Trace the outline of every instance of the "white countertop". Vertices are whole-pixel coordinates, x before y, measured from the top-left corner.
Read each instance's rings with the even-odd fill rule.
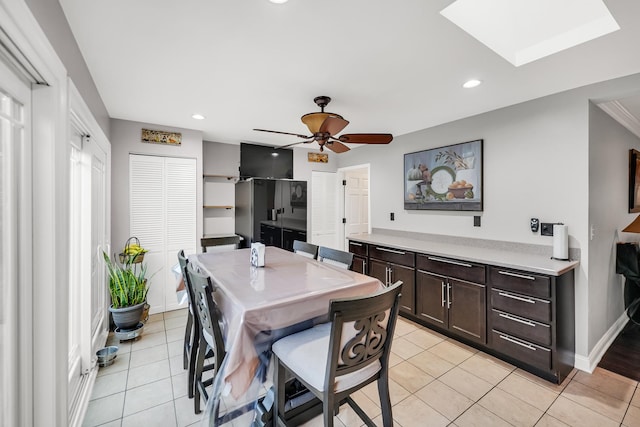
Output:
[[[473,262],[487,264],[555,276],[559,276],[577,267],[580,262],[571,260],[567,261],[555,260],[548,256],[495,248],[490,248],[438,242],[425,240],[421,240],[384,234],[373,233],[367,234],[350,235],[348,239],[360,242],[393,247],[415,252],[448,257]]]

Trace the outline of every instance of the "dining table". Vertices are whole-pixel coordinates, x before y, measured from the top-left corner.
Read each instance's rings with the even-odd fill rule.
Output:
[[[283,336],[311,327],[316,324],[328,321],[329,304],[332,299],[360,296],[375,293],[384,287],[378,279],[268,245],[265,249],[265,262],[263,268],[251,265],[249,248],[222,252],[213,252],[190,255],[188,259],[203,273],[210,277],[213,289],[212,294],[220,315],[225,343],[226,355],[216,375],[203,418],[203,425],[214,426],[224,424],[231,417],[253,411],[264,382],[268,380],[271,344]]]

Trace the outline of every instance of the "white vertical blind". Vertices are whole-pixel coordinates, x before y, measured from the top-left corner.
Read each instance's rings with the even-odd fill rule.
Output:
[[[177,261],[177,253],[181,248],[187,253],[195,253],[196,246],[196,160],[192,159],[139,155],[130,155],[130,235],[138,238],[143,246],[150,251],[144,256],[148,267],[149,287],[148,301],[152,313],[165,311],[179,308],[175,294],[175,281],[171,268]]]

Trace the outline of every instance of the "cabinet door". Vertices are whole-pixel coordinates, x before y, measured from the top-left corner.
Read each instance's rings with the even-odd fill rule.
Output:
[[[415,311],[415,269],[413,268],[391,264],[390,267],[392,269],[391,278],[391,282],[394,283],[400,279],[403,283],[400,302],[400,311],[407,312],[413,314]]]
[[[366,258],[361,256],[355,255],[354,254],[351,270],[363,274],[367,274],[367,267]]]
[[[282,248],[289,251],[293,252],[293,245],[294,239],[295,241],[297,237],[297,233],[293,230],[285,228],[283,228],[282,231]]]
[[[268,246],[272,246],[281,247],[281,228],[263,224],[261,226],[261,237],[262,243]]]
[[[486,341],[486,290],[484,285],[468,282],[459,281],[454,279],[449,279],[449,283],[451,287],[449,296],[450,300],[449,315],[449,330],[470,340],[484,344]]]
[[[423,320],[442,328],[447,328],[448,324],[447,313],[447,281],[446,277],[432,274],[419,270],[416,272],[416,314]]]
[[[385,286],[389,285],[388,280],[387,271],[388,263],[384,262],[378,260],[370,259],[369,266],[369,275],[376,278],[382,282]]]

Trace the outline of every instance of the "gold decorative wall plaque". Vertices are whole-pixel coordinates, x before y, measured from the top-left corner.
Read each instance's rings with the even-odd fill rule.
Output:
[[[168,132],[153,130],[146,129],[142,129],[142,142],[160,144],[181,145],[181,133],[175,132]]]
[[[309,152],[308,155],[308,162],[328,163],[328,154],[326,153],[319,153]]]

